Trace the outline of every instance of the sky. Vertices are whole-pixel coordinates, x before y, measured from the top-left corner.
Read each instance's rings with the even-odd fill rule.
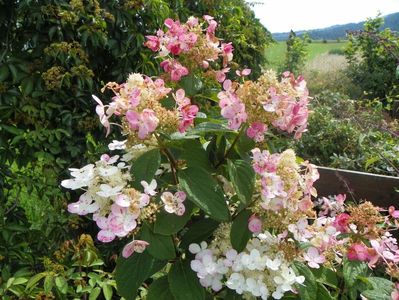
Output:
[[[380,12],[385,15],[399,11],[399,0],[253,0],[247,2],[255,2],[263,4],[257,4],[253,7],[256,17],[260,19],[261,23],[272,33],[279,32],[286,32],[292,30],[296,31],[329,27],[329,26],[363,21],[369,17],[375,17]]]

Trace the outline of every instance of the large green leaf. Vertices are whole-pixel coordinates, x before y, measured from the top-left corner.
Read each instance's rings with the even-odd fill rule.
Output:
[[[363,276],[364,278],[367,273],[368,269],[368,268],[366,264],[362,262],[358,261],[354,261],[346,260],[344,261],[343,270],[343,274],[345,282],[348,286],[349,287],[353,286],[356,281],[358,276]]]
[[[361,293],[361,294],[369,299],[378,300],[387,300],[391,299],[391,294],[394,289],[394,283],[391,281],[384,278],[378,277],[369,277],[365,280],[372,286],[372,289],[366,290]]]
[[[252,212],[248,210],[243,210],[245,211],[240,212],[234,220],[232,224],[230,235],[230,240],[233,247],[233,248],[239,252],[242,252],[245,248],[252,234],[251,233],[248,228],[248,220],[252,213]]]
[[[212,218],[219,221],[229,221],[230,216],[224,195],[219,185],[214,180],[209,172],[202,168],[198,167],[191,167],[179,172],[179,181],[182,188],[187,193],[188,199],[193,202],[207,214]]]
[[[170,287],[172,294],[176,300],[188,300],[186,299],[195,300],[201,300],[205,299],[205,289],[200,285],[199,280],[196,275],[191,269],[189,261],[185,261],[177,260],[172,266],[170,270],[168,275],[168,279]]]
[[[167,276],[163,276],[154,281],[150,286],[148,290],[147,300],[173,300],[174,298],[170,290],[169,284]]]
[[[316,279],[310,269],[304,264],[300,262],[294,262],[293,265],[294,270],[295,270],[297,275],[301,275],[305,277],[305,281],[303,284],[299,284],[297,285],[299,292],[300,298],[303,300],[319,300],[318,297],[318,285],[316,281]]]
[[[182,240],[180,245],[181,247],[187,249],[191,243],[199,243],[205,240],[210,236],[211,236],[215,229],[218,227],[219,223],[212,219],[206,218],[198,221],[191,225],[185,234],[183,235]]]
[[[220,133],[233,132],[233,130],[229,129],[226,125],[213,122],[202,122],[189,131],[190,134],[199,134],[203,135],[209,133]]]
[[[141,231],[141,239],[146,241],[150,244],[147,249],[148,253],[154,257],[161,260],[167,260],[175,258],[176,254],[175,253],[175,249],[172,237],[158,234],[153,232],[148,225],[143,224]]]
[[[119,258],[117,262],[115,279],[116,279],[118,293],[122,296],[127,300],[132,300],[136,299],[137,291],[144,281],[152,275],[164,267],[167,261],[161,261],[156,259],[146,252],[146,251],[140,254],[136,253],[134,254],[127,259]]]
[[[179,158],[185,160],[189,168],[190,167],[201,167],[211,172],[211,166],[209,162],[208,155],[201,143],[197,140],[186,140],[181,142],[180,148],[181,152]]]
[[[153,149],[147,152],[146,152],[140,156],[133,162],[132,169],[132,173],[134,180],[133,184],[134,188],[138,189],[142,189],[140,182],[143,180],[149,183],[154,177],[155,173],[160,166],[161,160],[159,149]]]
[[[176,233],[184,227],[187,222],[191,217],[191,214],[193,209],[193,205],[189,200],[184,203],[186,211],[182,216],[178,216],[175,214],[168,213],[163,210],[157,215],[155,224],[154,225],[154,233],[165,235],[171,235]]]
[[[228,168],[229,176],[237,195],[242,202],[248,204],[252,201],[251,200],[254,188],[255,180],[255,173],[251,165],[247,162],[243,160],[228,160]]]
[[[190,74],[190,75],[182,77],[182,78],[179,83],[180,83],[181,87],[184,89],[187,96],[193,96],[197,94],[202,88],[203,84],[200,78],[193,74]]]

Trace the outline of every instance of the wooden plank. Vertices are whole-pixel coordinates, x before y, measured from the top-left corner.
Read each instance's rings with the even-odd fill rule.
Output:
[[[368,173],[323,167],[318,167],[320,178],[314,185],[318,192],[318,197],[339,194],[343,193],[347,194],[347,199],[363,200],[367,200],[380,207],[386,207],[393,205],[399,209],[399,192],[394,191],[399,188],[399,177],[386,176]]]

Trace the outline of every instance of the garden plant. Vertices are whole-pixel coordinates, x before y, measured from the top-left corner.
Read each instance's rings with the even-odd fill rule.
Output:
[[[285,71],[281,76],[269,70],[255,80],[248,80],[251,70],[233,63],[234,43],[217,38],[217,19],[205,14],[204,18],[189,17],[185,23],[167,18],[155,35],[146,36],[145,44],[161,61],[162,72],[157,76],[134,73],[126,74],[125,82],[109,82],[93,96],[97,114],[107,135],[116,130],[121,138],[109,142],[108,150],[95,161],[81,168],[70,168],[71,178],[60,183],[67,189],[84,191],[77,200],[68,205],[68,211],[82,216],[90,215],[98,228],[97,239],[104,243],[123,241],[117,261],[115,277],[118,293],[126,299],[135,299],[144,287],[147,299],[292,299],[357,299],[360,295],[369,299],[399,299],[399,292],[394,285],[399,278],[399,251],[396,240],[390,232],[398,227],[399,211],[392,207],[384,211],[365,201],[361,203],[350,202],[343,194],[315,200],[318,194],[312,184],[319,178],[316,166],[296,156],[292,149],[274,153],[270,146],[272,136],[285,135],[297,140],[306,135],[310,99],[304,78]]]

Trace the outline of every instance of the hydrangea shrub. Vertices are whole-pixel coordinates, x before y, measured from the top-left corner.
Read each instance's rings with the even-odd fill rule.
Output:
[[[145,43],[161,60],[162,74],[151,78],[142,74],[130,74],[124,83],[107,82],[103,90],[112,95],[111,101],[103,103],[99,96],[92,96],[97,103],[96,112],[108,135],[111,130],[120,130],[123,141],[114,140],[108,146],[111,153],[104,153],[99,160],[80,169],[70,169],[72,178],[61,183],[64,188],[85,190],[77,202],[68,205],[69,212],[81,215],[91,215],[99,228],[97,239],[107,244],[117,239],[124,239],[126,243],[117,262],[116,277],[119,292],[125,299],[136,299],[137,291],[143,283],[147,283],[149,299],[203,299],[207,298],[236,299],[244,298],[279,299],[286,297],[302,299],[335,299],[340,296],[355,300],[359,293],[372,300],[375,293],[396,299],[399,295],[392,282],[399,277],[399,252],[396,240],[389,231],[398,227],[399,212],[392,207],[385,213],[368,202],[357,205],[346,203],[344,194],[314,201],[318,194],[313,184],[320,177],[315,166],[298,158],[291,149],[273,154],[266,141],[271,135],[282,134],[298,139],[306,132],[309,96],[304,78],[286,72],[279,76],[269,70],[254,81],[246,79],[252,70],[238,68],[233,63],[234,45],[216,37],[217,22],[211,15],[199,19],[191,16],[185,23],[170,19],[165,20],[165,28],[147,39]]]

